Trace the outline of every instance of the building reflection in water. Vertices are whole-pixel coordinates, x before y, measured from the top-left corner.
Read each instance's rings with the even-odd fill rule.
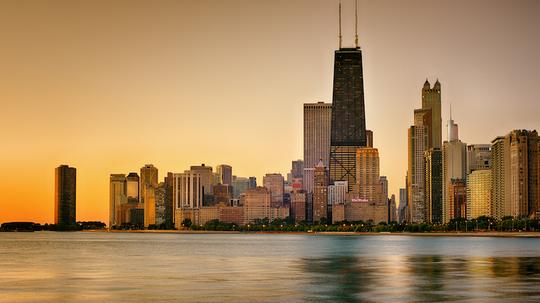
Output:
[[[339,302],[377,302],[381,301],[402,302],[425,302],[464,301],[483,302],[487,299],[491,302],[540,302],[540,257],[501,257],[493,258],[444,256],[440,255],[428,256],[398,256],[385,255],[378,257],[350,256],[335,255],[326,257],[302,259],[301,271],[305,272],[310,278],[305,287],[304,292],[307,300]]]

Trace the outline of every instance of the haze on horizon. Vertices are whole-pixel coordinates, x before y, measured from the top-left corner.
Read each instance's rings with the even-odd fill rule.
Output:
[[[292,160],[303,158],[303,102],[332,101],[333,53],[337,46],[337,0],[223,1],[128,1],[8,0],[0,2],[0,98],[2,112],[0,123],[2,142],[0,161],[4,172],[0,178],[0,222],[13,221],[53,222],[54,168],[63,163],[77,168],[77,220],[107,220],[109,204],[109,174],[136,171],[146,163],[152,163],[159,169],[161,181],[166,171],[181,172],[190,166],[202,163],[213,166],[224,163],[232,165],[234,175],[256,177],[260,183],[267,172],[288,173]],[[388,176],[391,195],[403,187],[407,164],[407,128],[413,123],[413,109],[421,107],[421,88],[427,76],[432,84],[438,78],[442,85],[443,125],[448,118],[448,106],[452,103],[453,118],[460,125],[460,138],[466,143],[485,143],[516,128],[540,130],[540,102],[536,89],[540,80],[540,2],[531,0],[511,1],[406,1],[359,1],[359,39],[363,51],[366,118],[367,128],[374,131],[374,141],[381,157],[381,175]],[[354,0],[343,0],[343,25],[344,47],[354,42]]]

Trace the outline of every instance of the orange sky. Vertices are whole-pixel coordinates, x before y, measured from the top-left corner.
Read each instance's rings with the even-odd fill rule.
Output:
[[[0,67],[1,136],[0,222],[19,220],[49,222],[53,220],[54,168],[60,164],[68,164],[78,169],[77,220],[108,220],[108,174],[136,171],[147,162],[159,167],[161,179],[167,171],[180,172],[194,164],[231,164],[235,175],[260,177],[267,172],[287,172],[293,159],[302,158],[302,103],[331,100],[332,88],[333,52],[337,45],[337,0],[269,1],[232,0],[228,1],[85,1],[7,0],[0,2]],[[487,143],[514,128],[540,129],[540,102],[536,90],[540,77],[540,17],[540,1],[406,1],[359,1],[359,30],[364,62],[367,127],[373,130],[381,158],[381,174],[389,176],[391,194],[403,186],[406,167],[406,130],[412,122],[413,109],[421,106],[420,90],[426,77],[433,81],[438,77],[442,83],[443,121],[447,121],[448,103],[452,102],[454,119],[460,126],[460,136],[466,143]],[[353,0],[344,0],[344,45],[353,44]]]

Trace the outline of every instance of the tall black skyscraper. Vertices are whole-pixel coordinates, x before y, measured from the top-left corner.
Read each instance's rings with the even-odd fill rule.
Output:
[[[356,148],[366,146],[366,135],[363,80],[362,59],[362,54],[356,37],[356,47],[352,48],[341,48],[341,25],[340,23],[340,49],[335,51],[334,75],[332,108],[331,131],[330,164],[329,165],[331,182],[338,181],[348,181],[349,192],[353,189],[356,182]],[[341,19],[341,7],[340,9],[340,21]]]
[[[72,225],[76,224],[76,169],[65,165],[61,165],[55,169],[55,224],[60,225]]]

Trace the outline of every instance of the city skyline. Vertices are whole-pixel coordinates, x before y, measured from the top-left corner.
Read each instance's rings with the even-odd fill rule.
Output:
[[[12,79],[7,79],[15,66],[11,65],[0,74],[4,103],[8,98],[7,119],[0,122],[8,145],[3,161],[10,177],[2,177],[1,190],[8,193],[0,203],[0,222],[23,220],[51,223],[53,201],[51,168],[64,163],[77,167],[77,220],[108,220],[109,174],[120,172],[136,172],[141,165],[152,162],[160,170],[159,182],[168,171],[179,172],[196,163],[206,163],[210,166],[226,163],[233,167],[233,174],[246,177],[255,175],[259,181],[265,173],[276,172],[287,174],[292,160],[302,158],[302,107],[304,103],[331,102],[333,53],[337,46],[337,1],[319,2],[311,5],[298,1],[287,5],[282,2],[274,5],[292,10],[270,10],[272,16],[282,16],[288,25],[298,22],[292,16],[308,22],[294,32],[297,41],[287,41],[292,60],[298,60],[308,73],[313,73],[307,66],[318,63],[317,70],[325,76],[311,77],[300,85],[289,84],[294,78],[274,79],[275,75],[289,69],[281,64],[270,73],[256,71],[240,63],[239,72],[249,71],[262,77],[249,82],[258,89],[268,80],[276,86],[271,89],[283,91],[266,97],[270,90],[240,92],[248,78],[241,77],[228,89],[215,78],[204,76],[213,66],[203,66],[188,83],[198,86],[209,83],[226,92],[228,106],[212,101],[223,95],[192,92],[191,101],[182,101],[173,113],[170,108],[177,98],[185,98],[184,86],[176,87],[172,80],[185,75],[179,62],[175,60],[174,69],[165,67],[165,62],[149,62],[139,70],[152,72],[150,79],[171,76],[170,81],[130,91],[130,86],[145,79],[130,75],[119,65],[114,65],[114,74],[105,76],[105,57],[93,57],[102,67],[79,66],[81,74],[70,81],[64,78],[77,70],[68,68],[71,61],[80,59],[84,52],[72,58],[56,58],[64,69],[52,73],[52,80],[38,73],[42,64],[53,56],[52,49],[34,66],[25,65]],[[389,176],[390,194],[397,194],[403,183],[407,165],[406,146],[406,128],[411,123],[410,114],[420,101],[420,87],[426,77],[433,81],[437,77],[443,84],[442,121],[448,120],[448,105],[452,102],[453,116],[460,126],[460,138],[469,144],[484,144],[515,129],[539,129],[538,113],[532,88],[539,77],[540,67],[533,54],[540,48],[538,44],[520,40],[531,28],[527,22],[539,22],[526,18],[518,21],[509,32],[488,33],[475,49],[473,39],[471,49],[478,52],[482,49],[493,51],[492,56],[471,55],[454,70],[458,55],[435,56],[441,61],[426,60],[443,47],[431,45],[426,51],[415,45],[416,54],[406,58],[402,53],[381,48],[393,35],[383,27],[376,29],[377,20],[367,12],[373,11],[383,15],[383,6],[360,1],[359,14],[360,45],[363,52],[366,128],[374,131],[375,146],[379,149],[382,175]],[[504,53],[506,42],[527,48],[517,48],[525,56],[498,63],[518,65],[512,68],[504,65],[507,77],[491,75],[497,71],[490,69],[494,59]],[[539,7],[536,3],[523,1],[518,5],[502,4],[488,13],[493,19],[503,13],[530,16],[524,8]],[[352,1],[344,1],[344,46],[352,46]],[[24,48],[21,55],[10,53],[29,43],[9,35],[11,44],[5,50],[18,64],[30,51]],[[231,6],[216,4],[209,12],[214,14],[220,7],[232,14],[236,4],[255,17],[257,5],[236,0]],[[211,126],[197,124],[180,127],[169,121],[190,115],[207,118]],[[40,110],[38,92],[48,101],[60,97],[47,106],[52,109],[66,109],[62,121],[50,112]],[[99,42],[101,38],[91,37],[90,41],[60,40],[60,45],[75,51],[92,41]],[[219,54],[211,63],[218,63],[219,75],[226,74],[228,65]],[[395,68],[392,64],[398,55],[410,60],[408,68]],[[432,42],[455,41],[447,28],[439,38],[430,36]],[[277,54],[263,53],[270,62],[285,60],[280,47]],[[36,187],[30,193],[24,190],[21,180],[24,174]],[[301,59],[302,42],[315,46],[307,58]],[[235,94],[240,94],[243,101],[256,99],[253,108],[245,107],[247,103],[234,103]],[[396,93],[378,93],[397,81],[401,84]],[[89,20],[83,18],[79,27],[72,30],[85,32],[89,30]],[[48,30],[69,34],[62,27],[63,18]],[[137,54],[137,58],[150,60],[157,50]],[[175,20],[173,12],[165,14],[167,18],[156,26],[165,26],[167,22]],[[309,19],[303,14],[315,11],[322,20]],[[112,75],[125,75],[129,78],[121,83],[115,82]],[[196,11],[205,5],[186,2],[186,6]],[[285,30],[280,28],[271,35],[277,42]],[[224,53],[229,54],[236,48],[225,41]],[[29,121],[11,131],[16,122],[26,117]],[[267,45],[254,35],[256,49]],[[36,88],[36,94],[16,90],[26,88]],[[67,89],[69,83],[78,85],[79,91]],[[462,42],[474,36],[463,31]],[[7,8],[0,11],[14,12],[10,4],[1,4]],[[189,50],[175,54],[184,60]],[[148,118],[148,124],[138,125],[141,117]],[[454,9],[460,4],[438,3]],[[174,35],[175,30],[163,27],[166,34]],[[380,66],[397,73],[388,76]],[[230,114],[229,120],[222,120],[218,114]],[[55,14],[49,10],[42,18],[51,18]],[[213,55],[202,50],[195,57]],[[169,143],[172,135],[176,135],[177,144]],[[437,5],[427,4],[425,10],[435,9]],[[77,101],[73,104],[65,103],[71,96]],[[24,38],[28,28],[19,28]],[[263,3],[264,8],[274,8],[270,3]],[[173,126],[160,137],[157,133]],[[116,45],[118,52],[128,45]],[[522,70],[528,71],[529,77],[522,77]],[[478,76],[488,74],[490,82]],[[238,135],[231,144],[229,135]],[[288,110],[275,112],[274,106]],[[240,130],[245,130],[245,137],[238,136]],[[105,19],[115,16],[113,9]],[[398,13],[390,9],[385,16]],[[25,140],[31,133],[36,139]],[[237,128],[234,123],[242,124],[245,128]],[[109,85],[116,88],[106,93]],[[163,143],[155,138],[168,138]],[[134,16],[128,14],[128,24]],[[165,42],[165,36],[155,38]],[[71,122],[75,128],[66,129]],[[471,56],[479,62],[470,62]],[[130,60],[121,62],[129,66]],[[167,58],[173,58],[172,50]],[[205,140],[194,139],[202,136]]]

